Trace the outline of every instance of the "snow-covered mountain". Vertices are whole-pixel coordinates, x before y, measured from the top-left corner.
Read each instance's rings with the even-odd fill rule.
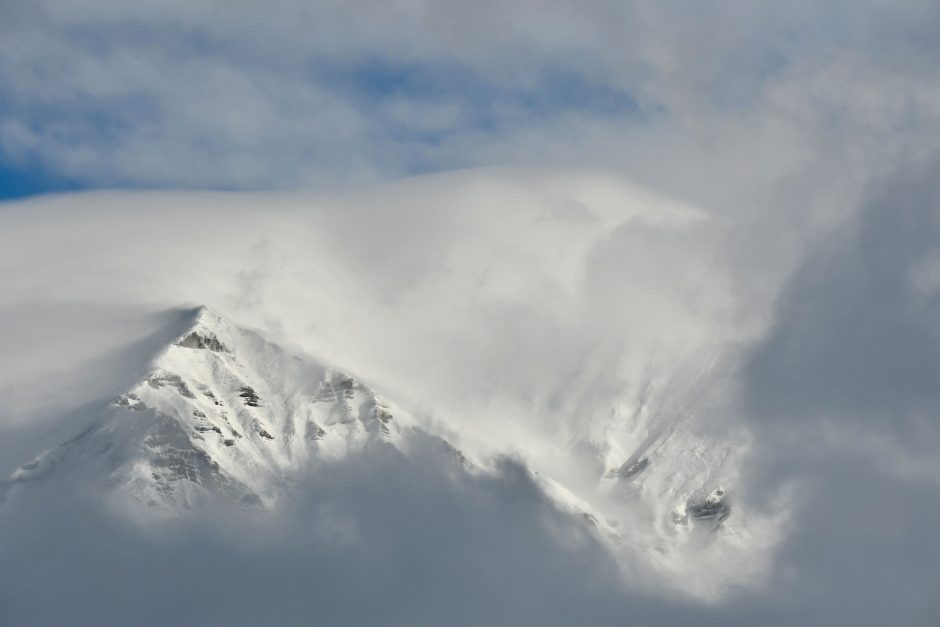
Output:
[[[377,447],[392,447],[406,456],[416,447],[441,446],[450,452],[455,472],[486,472],[486,462],[473,463],[442,435],[349,374],[287,350],[203,307],[194,311],[174,341],[154,357],[149,374],[102,409],[81,432],[17,470],[2,491],[26,490],[33,481],[66,482],[78,479],[92,482],[143,519],[174,517],[218,499],[255,508],[274,509],[287,498],[311,461],[350,460]],[[585,420],[586,427],[570,439],[565,467],[576,466],[577,474],[531,466],[531,477],[556,507],[582,521],[628,566],[641,560],[668,574],[681,576],[707,562],[709,578],[681,585],[705,596],[729,581],[752,573],[741,568],[742,557],[753,545],[749,518],[733,504],[740,455],[747,445],[746,434],[732,428],[706,429],[716,414],[730,410],[729,357],[720,351],[699,352],[667,377],[653,377],[635,390],[626,390],[619,402],[608,411]],[[484,460],[500,451],[474,451],[470,458]]]
[[[83,474],[102,479],[128,502],[161,516],[177,514],[209,498],[223,497],[254,506],[275,507],[293,477],[311,457],[342,458],[374,445],[387,445],[406,450],[409,432],[415,430],[414,419],[347,374],[293,354],[250,331],[239,328],[207,308],[196,309],[179,338],[154,358],[152,371],[134,387],[111,402],[83,431],[18,470],[11,478],[13,485],[39,479]]]
[[[738,384],[739,352],[728,346],[709,346],[690,352],[670,370],[655,372],[622,393],[614,403],[578,420],[583,426],[571,436],[569,452],[578,475],[579,493],[602,513],[619,534],[616,550],[639,547],[648,563],[698,596],[715,597],[728,585],[754,583],[766,572],[768,550],[775,542],[782,513],[773,515],[752,511],[740,496],[745,462],[753,438],[742,422]]]

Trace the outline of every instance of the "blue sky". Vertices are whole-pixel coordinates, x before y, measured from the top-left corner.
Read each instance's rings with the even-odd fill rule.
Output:
[[[310,72],[300,77],[311,89],[324,90],[353,116],[374,121],[365,128],[350,129],[350,140],[363,143],[362,151],[393,152],[381,169],[397,176],[488,164],[480,155],[461,155],[445,147],[449,141],[465,138],[487,138],[547,125],[566,115],[640,125],[664,111],[652,105],[642,106],[627,89],[595,81],[576,71],[548,71],[519,82],[502,82],[457,62],[402,62],[378,58],[337,63],[313,58]],[[102,187],[138,188],[261,189],[281,187],[286,183],[262,179],[247,186],[224,174],[204,180],[180,180],[176,177],[128,177],[116,172],[82,170],[66,173],[41,144],[65,144],[64,149],[92,153],[100,149],[118,152],[123,137],[145,134],[145,141],[158,141],[173,120],[165,119],[159,101],[176,96],[171,93],[132,93],[117,97],[102,98],[79,87],[76,93],[62,93],[63,102],[52,101],[36,108],[29,100],[12,103],[7,112],[11,118],[21,117],[36,137],[28,148],[8,148],[0,153],[0,198],[17,198],[36,194]],[[228,139],[210,132],[188,138],[179,150],[195,149],[211,158],[211,152],[225,150]],[[314,136],[309,146],[292,145],[285,151],[297,159],[324,160]],[[286,102],[282,115],[302,118],[318,114],[315,108],[299,112]],[[251,152],[258,147],[242,144],[233,150]],[[346,138],[339,136],[332,140],[341,143]],[[76,104],[70,112],[68,102]]]
[[[934,119],[932,64],[906,61],[937,52],[924,33],[937,15],[926,3],[901,12],[888,0],[864,2],[724,3],[708,11],[685,0],[656,3],[589,1],[575,5],[560,0],[470,3],[461,0],[366,9],[340,3],[279,0],[267,8],[242,3],[223,12],[211,3],[153,3],[132,7],[108,1],[18,0],[5,4],[0,43],[0,198],[74,189],[311,189],[341,187],[451,169],[491,165],[600,167],[619,170],[646,183],[711,202],[724,202],[728,193],[718,184],[747,163],[752,179],[766,181],[822,148],[840,153],[824,167],[876,158],[867,145],[897,153]],[[898,120],[911,136],[898,135]]]
[[[683,31],[684,14],[676,7],[647,12],[597,1],[575,8],[563,2],[477,5],[455,1],[434,6],[368,11],[327,3],[312,5],[281,0],[274,11],[243,5],[224,12],[198,3],[187,9],[172,4],[130,8],[102,0],[78,7],[70,1],[10,4],[0,50],[0,95],[5,121],[0,127],[2,197],[84,188],[284,189],[343,185],[472,166],[607,163],[636,130],[665,123],[678,110],[681,120],[694,110],[706,111],[745,94],[759,93],[762,64],[747,63],[739,47],[753,45],[754,34],[734,31],[717,15],[708,19],[693,43]],[[662,45],[700,46],[679,55],[661,55]],[[715,63],[734,60],[735,76],[723,76]],[[758,58],[785,58],[774,50],[757,50]],[[767,17],[758,17],[757,30],[767,29]]]
[[[47,193],[71,191],[82,189],[82,184],[62,179],[54,173],[45,170],[37,164],[31,167],[13,165],[3,160],[0,164],[0,199],[9,200]]]

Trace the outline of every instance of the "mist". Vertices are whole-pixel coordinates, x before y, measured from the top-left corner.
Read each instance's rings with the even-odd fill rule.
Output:
[[[10,1],[0,5],[0,471],[5,478],[98,420],[110,402],[146,378],[192,308],[204,305],[304,357],[347,371],[410,412],[429,435],[413,456],[380,446],[341,462],[318,461],[286,478],[293,499],[268,512],[228,506],[184,512],[176,520],[140,521],[106,496],[110,483],[4,483],[0,497],[0,623],[5,625],[230,624],[932,625],[940,621],[939,588],[940,346],[936,328],[940,288],[940,202],[934,182],[940,150],[939,11],[932,2],[723,2],[707,8],[688,2],[351,3],[280,1],[261,6],[202,2]],[[682,535],[681,512],[634,505],[674,494],[659,486],[604,488],[609,477],[643,470],[648,441],[664,430],[676,435],[672,476],[729,491],[730,517],[711,535]],[[596,509],[597,522],[563,510],[538,478],[548,477]],[[476,466],[456,471],[439,442],[446,440]],[[602,529],[616,513],[623,542],[613,550]]]

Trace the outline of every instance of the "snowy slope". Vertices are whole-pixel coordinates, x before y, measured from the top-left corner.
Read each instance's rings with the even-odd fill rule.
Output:
[[[155,357],[149,374],[110,403],[82,432],[16,471],[2,491],[25,489],[28,482],[46,479],[65,482],[78,478],[103,487],[108,495],[141,517],[173,517],[216,499],[270,509],[291,496],[292,485],[313,460],[349,460],[375,446],[393,447],[407,456],[411,447],[437,442],[452,450],[455,470],[486,473],[431,429],[350,375],[284,349],[204,308],[194,311],[175,340]],[[741,511],[734,502],[740,456],[747,450],[748,436],[732,423],[716,430],[716,416],[733,412],[733,354],[709,349],[695,353],[673,372],[661,373],[625,392],[614,407],[589,417],[584,428],[570,439],[569,458],[556,469],[534,468],[529,475],[556,507],[586,523],[626,567],[650,567],[679,581],[679,586],[703,596],[714,595],[721,586],[754,576],[760,565],[753,559],[755,518]],[[490,459],[499,451],[473,451],[473,459]],[[576,466],[578,478],[564,469]]]
[[[374,442],[402,448],[414,420],[349,375],[294,355],[253,333],[239,328],[207,309],[198,309],[178,339],[155,358],[151,374],[113,401],[86,430],[17,471],[11,478],[15,484],[55,474],[58,468],[67,467],[67,474],[83,473],[106,478],[112,487],[131,502],[164,515],[177,513],[208,497],[221,496],[264,507],[274,506],[291,477],[311,457],[342,458]]]
[[[744,425],[739,387],[741,352],[729,345],[707,345],[694,349],[632,381],[613,401],[592,404],[572,388],[571,410],[581,412],[567,436],[566,458],[558,460],[555,478],[579,495],[613,531],[616,537],[609,545],[627,567],[636,566],[646,573],[651,568],[696,596],[715,599],[734,585],[757,585],[769,571],[770,550],[779,539],[785,508],[772,513],[755,511],[743,496],[743,469],[752,446],[752,435]]]

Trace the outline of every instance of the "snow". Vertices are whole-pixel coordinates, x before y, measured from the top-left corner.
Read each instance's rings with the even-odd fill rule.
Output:
[[[483,463],[473,463],[431,423],[414,417],[353,376],[316,359],[281,347],[202,306],[183,317],[174,339],[154,355],[147,375],[97,411],[89,426],[73,438],[15,471],[9,481],[20,489],[39,479],[67,482],[79,477],[107,488],[113,507],[140,521],[179,517],[220,500],[273,510],[296,498],[296,484],[312,463],[350,462],[376,446],[392,447],[406,456],[436,440],[453,450],[453,472],[492,473],[498,450],[475,450],[471,456]],[[704,366],[686,367],[665,382],[650,382],[640,399],[627,400],[604,421],[595,419],[582,437],[591,439],[598,472],[593,487],[578,492],[562,480],[570,460],[558,466],[559,474],[538,470],[532,460],[521,459],[534,482],[557,509],[586,524],[626,569],[642,562],[685,591],[708,599],[734,583],[742,584],[760,574],[748,514],[726,506],[725,487],[737,484],[736,460],[747,446],[744,435],[703,436],[695,430],[702,415],[720,409],[723,391],[715,371],[724,356],[707,351]],[[709,578],[690,577],[690,571],[705,563]],[[568,455],[585,454],[576,440]],[[629,473],[617,472],[628,461],[634,460]],[[710,537],[702,549],[702,532]]]
[[[147,376],[99,411],[83,438],[62,445],[52,458],[43,457],[28,470],[18,469],[12,478],[18,482],[48,473],[49,465],[77,466],[76,470],[107,473],[119,492],[124,492],[135,504],[173,515],[194,506],[200,497],[215,490],[269,507],[277,501],[285,478],[301,469],[308,457],[342,458],[378,440],[398,447],[414,420],[350,376],[284,350],[254,333],[237,327],[204,306],[194,311],[175,340],[156,355]],[[81,468],[98,457],[104,461],[93,470]]]

